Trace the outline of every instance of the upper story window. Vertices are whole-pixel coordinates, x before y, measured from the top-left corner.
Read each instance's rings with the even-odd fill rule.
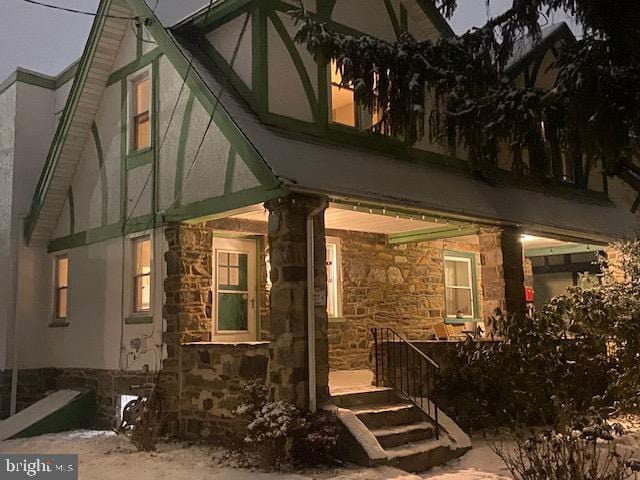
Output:
[[[69,264],[69,259],[67,255],[63,255],[55,257],[55,273],[54,310],[54,320],[65,321],[68,317],[68,298],[69,286],[68,282]]]
[[[475,282],[475,262],[473,254],[457,253],[447,253],[444,258],[445,278],[445,293],[446,317],[452,319],[472,319],[477,318],[478,312],[476,310],[477,303],[476,298],[477,293]]]
[[[341,73],[337,70],[335,60],[330,65],[331,73],[331,93],[330,97],[331,105],[331,121],[334,123],[354,127],[360,129],[366,129],[378,122],[379,116],[377,112],[371,113],[364,109],[356,105],[354,91],[352,87],[345,87],[341,86],[342,78]]]
[[[339,318],[342,314],[341,294],[342,290],[341,269],[341,246],[339,238],[326,237],[326,257],[327,279],[327,313],[329,318]]]
[[[133,309],[134,313],[143,313],[151,311],[151,263],[152,259],[151,250],[151,240],[149,235],[133,239],[133,263],[134,267],[133,290]]]
[[[130,93],[131,103],[131,126],[130,130],[131,146],[131,151],[135,152],[147,149],[151,146],[151,118],[150,114],[151,106],[151,92],[150,71],[145,72],[131,81]]]

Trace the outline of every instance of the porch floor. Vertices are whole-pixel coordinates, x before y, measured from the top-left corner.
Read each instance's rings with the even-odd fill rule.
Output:
[[[373,384],[374,376],[372,370],[353,370],[351,371],[330,371],[329,376],[329,389],[331,395],[340,395],[350,393],[355,393],[382,390],[374,385]]]

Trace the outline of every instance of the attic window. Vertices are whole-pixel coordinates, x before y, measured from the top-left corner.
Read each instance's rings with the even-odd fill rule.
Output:
[[[133,152],[144,150],[151,146],[151,130],[150,107],[151,103],[150,96],[150,77],[149,72],[146,72],[132,81],[131,86],[131,109],[132,113],[131,124],[131,146]]]
[[[365,109],[356,105],[354,95],[354,89],[350,86],[342,86],[342,78],[341,74],[337,69],[336,61],[332,61],[330,66],[331,72],[331,95],[330,99],[331,105],[331,122],[337,124],[349,126],[364,130],[379,122],[380,116],[378,112],[373,112],[373,114]]]

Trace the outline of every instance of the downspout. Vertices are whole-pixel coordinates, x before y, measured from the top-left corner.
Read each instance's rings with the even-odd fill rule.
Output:
[[[316,379],[316,346],[315,323],[315,277],[314,273],[315,259],[314,234],[314,218],[326,209],[326,200],[320,205],[309,213],[306,220],[307,244],[307,316],[308,366],[309,377],[308,381],[309,391],[309,409],[312,413],[317,410]]]

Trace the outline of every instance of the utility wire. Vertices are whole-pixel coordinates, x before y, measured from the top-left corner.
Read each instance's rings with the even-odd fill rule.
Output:
[[[136,17],[122,16],[107,14],[99,14],[95,12],[80,10],[72,8],[64,7],[35,0],[23,0],[24,2],[56,10],[64,11],[70,13],[85,15],[85,16],[100,17],[128,20],[140,20],[140,17]]]

